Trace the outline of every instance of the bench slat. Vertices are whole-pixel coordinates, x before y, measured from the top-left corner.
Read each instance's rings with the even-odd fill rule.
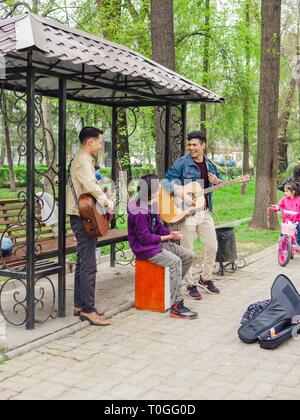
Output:
[[[26,214],[22,213],[22,226],[15,226],[19,222],[18,217],[21,215],[15,211],[23,209],[26,200],[22,199],[10,199],[6,200],[0,200],[0,236],[5,232],[9,238],[13,240],[16,239],[19,247],[26,244]],[[36,257],[40,260],[49,258],[49,256],[57,253],[58,243],[58,238],[54,237],[52,229],[41,222],[39,224],[35,224],[36,233],[40,232],[41,237],[35,243],[42,246],[42,253]],[[25,250],[18,250],[18,256],[11,255],[2,259],[0,257],[0,267],[4,268],[6,267],[11,269],[16,268],[22,268],[26,263],[26,259]],[[110,245],[122,241],[127,241],[127,231],[120,231],[116,229],[111,229],[106,237],[100,237],[97,244],[101,247],[101,243]],[[73,233],[69,219],[66,220],[66,253],[76,252],[77,244],[75,237]],[[37,218],[41,213],[38,207],[37,208]],[[5,267],[3,267],[3,260],[5,263]]]
[[[19,257],[12,256],[4,257],[2,261],[0,257],[0,268],[2,265],[3,260],[6,266],[11,269],[14,268],[22,268],[26,261],[25,255],[25,251],[19,250]],[[99,238],[98,245],[101,245],[101,243],[111,242],[112,243],[120,242],[122,240],[127,241],[127,237],[128,235],[127,231],[121,231],[114,229],[115,230],[110,230],[107,236]],[[51,254],[57,251],[57,238],[41,241],[42,249],[42,253],[38,257],[44,256],[47,260],[47,254]],[[74,235],[69,235],[66,240],[66,253],[76,252],[77,243],[75,239]],[[23,251],[23,257],[21,254]],[[40,242],[38,240],[38,245]]]

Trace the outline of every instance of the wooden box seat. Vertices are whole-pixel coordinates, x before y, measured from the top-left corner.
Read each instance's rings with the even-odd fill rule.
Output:
[[[164,268],[156,265],[148,261],[142,260],[136,261],[135,295],[135,304],[137,309],[142,310],[147,310],[157,312],[165,312],[170,309],[170,283],[169,268]]]

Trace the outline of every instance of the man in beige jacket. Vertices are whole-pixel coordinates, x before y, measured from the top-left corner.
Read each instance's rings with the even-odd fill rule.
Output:
[[[85,232],[79,212],[77,200],[82,194],[87,193],[93,195],[102,207],[106,207],[109,211],[113,211],[114,206],[113,202],[109,200],[98,184],[95,175],[95,158],[102,149],[103,145],[103,132],[97,128],[89,127],[84,127],[80,133],[79,138],[81,143],[81,147],[71,165],[70,174],[74,190],[72,190],[70,181],[67,187],[67,215],[70,215],[71,226],[77,241],[77,262],[75,276],[74,311],[74,316],[80,316],[82,320],[88,320],[92,325],[101,326],[106,326],[110,323],[101,318],[102,314],[97,311],[95,307],[95,293],[97,266],[96,263],[96,252],[97,239],[90,239]],[[76,200],[74,196],[76,193]]]

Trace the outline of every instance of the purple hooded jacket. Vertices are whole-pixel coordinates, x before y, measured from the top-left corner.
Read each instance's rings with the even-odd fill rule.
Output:
[[[147,260],[162,252],[161,243],[161,236],[166,236],[172,232],[163,225],[157,210],[157,206],[150,206],[147,204],[143,204],[139,205],[135,202],[130,202],[128,206],[128,240],[132,250],[138,260]]]

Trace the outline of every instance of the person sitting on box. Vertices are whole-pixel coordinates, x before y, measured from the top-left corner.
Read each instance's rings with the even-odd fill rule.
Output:
[[[129,203],[128,210],[128,239],[132,250],[138,260],[146,260],[156,265],[163,267],[169,267],[170,271],[171,303],[170,316],[176,318],[194,319],[198,317],[198,313],[185,307],[182,292],[182,282],[183,278],[191,267],[193,263],[194,255],[191,251],[185,249],[173,242],[181,239],[180,232],[172,232],[163,225],[159,215],[157,201],[159,194],[159,179],[157,175],[149,174],[141,178],[139,183],[137,200]]]

